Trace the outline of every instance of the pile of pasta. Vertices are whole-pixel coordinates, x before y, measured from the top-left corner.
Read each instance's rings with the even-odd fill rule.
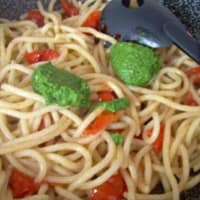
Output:
[[[0,144],[0,199],[4,200],[18,198],[33,200],[60,199],[76,200],[87,199],[94,200],[109,199],[109,195],[118,200],[122,199],[135,200],[165,200],[169,199],[178,200],[181,192],[190,188],[200,182],[200,174],[193,176],[190,172],[197,172],[200,168],[200,88],[200,69],[194,61],[174,46],[165,49],[157,50],[162,59],[162,67],[157,76],[146,87],[126,86],[113,72],[109,59],[109,48],[107,44],[112,45],[116,43],[116,39],[95,29],[95,25],[87,24],[88,18],[96,12],[97,19],[105,4],[102,0],[88,0],[83,3],[74,0],[67,5],[62,1],[64,9],[54,10],[56,0],[51,0],[46,10],[38,1],[38,10],[28,14],[24,14],[19,21],[0,20]],[[96,101],[100,98],[116,98],[127,97],[130,101],[129,108],[119,111],[117,119],[113,120],[95,134],[83,134],[88,126],[105,113],[105,108],[99,107],[93,110],[83,109],[69,106],[47,105],[44,98],[33,90],[31,83],[32,74],[39,64],[47,62],[47,60],[60,69],[67,70],[83,79],[88,83],[92,100]],[[54,52],[52,58],[48,53],[47,59],[31,58],[26,56],[34,52],[45,52],[46,50]],[[123,135],[123,140],[120,144],[116,144],[111,136],[113,132]],[[107,122],[108,118],[102,118],[101,124]],[[161,188],[161,192],[157,192],[156,187]],[[39,13],[36,18],[34,12]],[[69,5],[73,8],[70,12]]]

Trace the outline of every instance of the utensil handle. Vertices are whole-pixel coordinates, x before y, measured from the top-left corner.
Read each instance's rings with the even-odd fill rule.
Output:
[[[180,48],[187,54],[190,56],[200,64],[200,44],[186,32],[186,30],[178,26],[172,22],[167,22],[169,23],[164,24],[164,31],[167,36],[171,39],[174,44],[175,44]]]

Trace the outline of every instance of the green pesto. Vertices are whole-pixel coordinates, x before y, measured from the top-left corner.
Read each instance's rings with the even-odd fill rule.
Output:
[[[157,72],[159,71],[160,67],[160,57],[151,49],[147,47],[138,44],[125,42],[117,42],[111,49],[110,54],[110,58],[113,69],[120,79],[126,83],[127,85],[138,86],[143,86],[147,85]]]
[[[46,64],[39,65],[35,70],[32,76],[32,86],[35,91],[40,94],[44,97],[47,104],[56,104],[60,106],[66,106],[68,105],[76,107],[86,107],[86,108],[90,106],[90,93],[89,88],[87,84],[84,80],[77,76],[67,71],[59,69],[54,66],[50,63],[44,63]]]
[[[128,98],[126,97],[122,98],[120,98],[112,100],[113,101],[106,102],[102,102],[96,103],[98,104],[94,107],[99,107],[99,106],[103,107],[107,110],[113,112],[120,111],[118,110],[123,110],[130,106],[130,102]]]
[[[119,133],[115,133],[111,134],[111,136],[113,140],[116,145],[122,144],[124,141],[124,140],[123,136]]]

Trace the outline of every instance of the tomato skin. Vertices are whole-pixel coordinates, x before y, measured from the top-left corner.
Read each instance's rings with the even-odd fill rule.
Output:
[[[26,60],[29,64],[33,64],[39,62],[40,58],[40,53],[38,52],[30,52],[32,53],[28,53],[24,55],[24,60]]]
[[[198,104],[194,99],[192,95],[192,93],[188,92],[190,93],[186,94],[186,96],[184,98],[184,102],[182,102],[186,105],[191,106],[198,106]]]
[[[74,3],[69,2],[66,0],[60,0],[60,2],[64,10],[66,15],[69,17],[74,16],[79,14],[79,9],[72,4]]]
[[[123,194],[126,190],[126,186],[122,176],[119,172],[118,174],[114,175],[106,181],[106,182],[99,186],[93,189],[91,193],[90,200],[122,200],[123,196]]]
[[[117,113],[113,113],[109,111],[105,111],[100,115],[88,126],[84,132],[84,135],[93,135],[102,130],[106,129],[107,126],[118,119],[119,118],[119,114],[116,112]]]
[[[115,38],[118,42],[119,40],[120,42],[121,36],[120,34],[116,34],[115,37]]]
[[[159,154],[162,150],[164,135],[164,131],[165,127],[162,123],[160,126],[160,130],[159,134],[157,138],[152,145],[152,147],[155,153]],[[152,130],[148,130],[146,133],[148,137],[149,135],[149,138],[152,134]]]
[[[55,50],[49,49],[44,49],[46,50],[41,50],[40,53],[40,61],[48,61],[56,58],[60,56],[59,55]]]
[[[97,11],[92,12],[85,21],[82,25],[84,27],[89,27],[97,30],[98,28],[101,15],[101,11],[95,10]]]
[[[30,20],[34,22],[40,27],[42,27],[44,24],[44,16],[39,12],[41,11],[35,10],[30,10],[27,15],[26,19]]]
[[[200,66],[198,66],[193,68],[192,68],[187,71],[186,73],[188,77],[193,79],[194,84],[198,84],[199,86],[200,82]]]
[[[35,183],[33,179],[25,175],[19,171],[15,169],[13,169],[11,174],[10,181],[10,185],[12,192],[14,198],[23,198],[29,195],[33,195],[33,194],[37,193],[37,192],[39,188],[39,184]]]
[[[154,143],[153,144],[153,149],[155,153],[160,153],[162,150],[164,135],[164,131],[165,127],[166,126],[162,125],[160,127],[160,132],[158,137]]]
[[[200,66],[199,66],[192,68],[187,71],[186,72],[186,73],[188,77],[188,78],[192,79],[193,84],[198,87],[200,86]],[[198,104],[193,97],[192,93],[190,92],[188,92],[184,98],[183,102],[185,105],[194,106],[198,106]]]
[[[200,74],[200,66],[198,66],[193,68],[192,68],[187,71],[186,72],[187,76],[190,77],[197,74]]]
[[[49,61],[58,57],[59,57],[59,54],[55,51],[51,49],[43,49],[45,50],[41,50],[30,52],[32,53],[27,53],[24,55],[24,59],[30,64],[32,64],[42,61]]]
[[[100,101],[107,102],[111,101],[116,98],[116,94],[115,96],[114,92],[110,91],[105,91],[107,90],[98,92],[98,100]]]

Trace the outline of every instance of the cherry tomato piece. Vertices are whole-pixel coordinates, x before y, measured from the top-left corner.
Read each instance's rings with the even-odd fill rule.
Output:
[[[122,176],[119,172],[118,174],[114,175],[106,181],[106,182],[99,186],[93,189],[91,193],[90,200],[122,200],[123,196],[123,194],[126,190],[126,186]]]

